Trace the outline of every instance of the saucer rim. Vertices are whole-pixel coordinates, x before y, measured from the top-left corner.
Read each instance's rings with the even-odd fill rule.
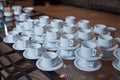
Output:
[[[120,69],[117,65],[116,62],[117,64],[117,60],[113,60],[112,62],[112,66],[117,70],[120,71]]]
[[[18,49],[16,46],[15,48],[16,44],[15,42],[12,46],[14,48],[12,49],[18,50],[26,50],[26,48],[20,49]]]
[[[60,54],[60,50],[59,50],[55,53],[59,54],[57,55],[63,59],[68,60],[73,60],[77,57],[75,56],[69,56],[71,57],[61,56]]]
[[[13,41],[7,41],[6,37],[2,40],[6,43],[15,43],[14,39]]]
[[[93,72],[93,71],[96,71],[99,70],[102,66],[101,62],[99,61],[99,64],[95,68],[85,68],[80,66],[77,62],[78,62],[78,60],[81,60],[78,58],[74,60],[74,64],[77,69],[82,70],[82,71]],[[81,62],[79,61],[79,62]]]
[[[34,40],[34,38],[31,38],[31,40],[34,44],[34,42],[37,43],[44,43],[44,39],[42,39],[38,41],[39,40]]]
[[[40,56],[28,57],[27,54],[28,54],[26,49],[23,53],[23,55],[25,58],[34,60],[35,59],[39,59],[40,57]]]
[[[78,54],[78,50],[80,50],[80,48],[79,48],[75,50],[75,56],[79,58],[79,57],[89,61],[96,60],[98,60],[102,58],[103,54],[101,53],[100,52],[99,56],[95,57],[97,56],[91,58],[87,58],[83,57]]]
[[[42,70],[45,71],[54,71],[62,67],[63,66],[63,62],[61,58],[61,63],[56,65],[57,66],[49,67],[45,68],[40,65],[41,59],[39,58],[36,62],[36,64],[37,68]]]

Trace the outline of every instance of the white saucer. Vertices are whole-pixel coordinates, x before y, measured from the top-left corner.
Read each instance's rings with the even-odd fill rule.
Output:
[[[89,58],[85,58],[80,55],[80,48],[79,48],[75,50],[75,53],[76,57],[81,58],[82,58],[89,61],[101,59],[103,55],[100,51],[95,57]],[[99,55],[98,56],[98,54],[99,54]]]
[[[15,50],[26,50],[26,48],[22,47],[21,48],[21,49],[15,46],[17,45],[15,42],[12,46]]]
[[[35,40],[34,36],[33,38],[32,36],[31,41],[34,43],[44,43],[44,42],[43,38],[42,40]]]
[[[48,68],[43,67],[41,63],[41,59],[39,58],[36,63],[36,66],[40,69],[44,71],[54,71],[62,67],[63,65],[62,59],[61,62],[59,64],[53,67],[46,67]]]
[[[71,56],[65,56],[61,55],[61,51],[59,50],[55,53],[59,54],[57,55],[63,59],[68,60],[73,60],[77,57],[75,55]]]
[[[112,66],[119,71],[120,71],[120,66],[116,65],[118,64],[118,60],[114,60],[112,63]]]
[[[26,49],[23,53],[23,55],[25,58],[34,60],[35,59],[39,59],[40,57],[41,56],[36,56],[32,55],[34,56],[29,56],[29,54]]]
[[[79,47],[80,45],[81,44],[74,45],[76,46],[67,47],[63,47],[58,44],[60,48],[64,49],[65,50],[73,50]]]
[[[2,40],[6,43],[14,43],[16,41],[8,41],[6,37]]]
[[[95,71],[101,68],[101,66],[102,66],[100,61],[98,61],[95,67],[90,67],[86,68],[80,65],[83,65],[79,63],[82,63],[79,58],[77,59],[75,59],[74,62],[75,67],[79,69],[79,70],[91,72],[91,71]]]
[[[54,48],[46,46],[45,42],[42,46],[44,48],[48,50],[50,50],[55,51],[59,49],[57,47],[54,47]]]

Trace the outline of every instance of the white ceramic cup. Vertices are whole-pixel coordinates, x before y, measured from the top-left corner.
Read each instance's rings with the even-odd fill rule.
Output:
[[[50,19],[49,16],[46,16],[44,15],[39,17],[40,22],[44,25],[46,25],[50,23]]]
[[[65,23],[68,24],[75,24],[75,21],[76,17],[74,16],[69,16],[65,17]]]
[[[63,26],[62,31],[64,33],[74,33],[75,31],[75,27],[65,26]]]
[[[98,24],[94,25],[94,32],[98,34],[104,34],[105,33],[106,25],[102,24]]]
[[[56,66],[59,62],[60,59],[59,59],[57,54],[54,52],[45,52],[47,53],[43,53],[41,59],[41,64],[43,65],[40,65],[46,68],[52,67]]]
[[[89,29],[80,29],[80,30],[77,35],[78,37],[79,38],[83,40],[90,40],[91,36],[91,30]]]
[[[28,18],[26,13],[22,13],[20,14],[19,15],[19,20],[22,21],[26,21]]]
[[[59,34],[58,29],[54,28],[48,28],[46,31],[46,40],[51,41],[59,39],[60,33]]]
[[[15,43],[17,48],[22,49],[20,48],[24,49],[22,48],[27,48],[28,47],[28,43],[29,37],[25,36],[21,36]]]
[[[116,29],[115,27],[106,27],[106,28],[111,34],[111,36],[115,37],[115,33]]]
[[[57,42],[53,42],[45,41],[44,46],[46,46],[48,48],[54,48],[58,47],[58,46]]]
[[[55,19],[51,20],[51,24],[50,22],[51,27],[58,28],[58,29],[62,27],[63,23],[63,20],[58,19]]]
[[[80,53],[81,57],[86,58],[91,58],[95,56],[96,56],[97,49],[96,51],[96,49],[97,45],[93,42],[89,41],[86,41],[81,44]]]
[[[40,26],[35,26],[33,29],[33,34],[36,35],[43,35],[41,34],[45,33],[45,31],[44,27]]]
[[[88,30],[89,26],[90,21],[88,20],[80,20],[78,23],[78,27],[86,29],[87,28]]]
[[[73,34],[62,34],[62,36],[60,38],[60,46],[63,47],[70,47],[74,46],[75,41],[74,36]]]
[[[27,49],[27,51],[29,54],[29,56],[39,56],[41,54],[40,51],[41,45],[36,43],[32,43]]]
[[[112,46],[112,43],[113,37],[109,35],[100,35],[98,38],[98,45],[99,47],[108,48]]]

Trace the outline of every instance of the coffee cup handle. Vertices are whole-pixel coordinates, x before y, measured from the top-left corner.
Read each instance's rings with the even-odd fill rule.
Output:
[[[74,41],[72,40],[70,40],[70,46],[73,46]]]
[[[92,56],[96,56],[97,49],[96,51],[96,49],[93,49]]]

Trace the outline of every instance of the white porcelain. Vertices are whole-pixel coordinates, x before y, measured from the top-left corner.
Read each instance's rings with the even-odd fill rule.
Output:
[[[39,56],[32,56],[31,54],[31,57],[29,53],[26,49],[23,53],[23,55],[25,58],[34,60],[35,59],[39,59],[41,57]]]
[[[78,37],[83,40],[90,40],[92,36],[92,34],[91,29],[80,29],[78,32],[77,37]]]
[[[44,46],[42,47],[48,50],[57,50],[58,49],[58,45],[57,42],[47,42],[45,41],[42,46]]]
[[[75,67],[79,69],[80,70],[90,72],[99,70],[101,67],[102,66],[100,61],[98,60],[97,62],[96,60],[94,64],[96,64],[92,66],[93,63],[92,62],[84,63],[82,63],[84,62],[80,60],[82,59],[77,58],[79,59],[75,59],[74,62]],[[86,67],[86,65],[87,65],[87,66]]]
[[[65,19],[65,23],[68,24],[75,24],[75,21],[76,17],[74,16],[66,16]]]
[[[26,21],[28,18],[26,13],[23,13],[19,14],[19,19],[17,20],[22,21]]]
[[[44,15],[39,17],[40,22],[44,25],[46,25],[50,23],[50,17],[48,16]]]
[[[4,12],[4,16],[9,17],[11,17],[13,14],[13,12]]]
[[[38,35],[40,36],[36,35],[34,36],[32,36],[31,41],[34,43],[44,43],[44,35]]]
[[[25,52],[26,56],[27,57],[32,58],[33,56],[33,60],[35,58],[39,58],[37,57],[41,55],[41,50],[40,52],[41,45],[36,43],[31,43],[28,47]]]
[[[63,47],[70,47],[75,46],[75,39],[73,34],[62,34],[62,36],[60,38],[60,46]]]
[[[54,28],[48,28],[46,31],[46,40],[51,42],[55,40],[58,40],[60,35],[60,32],[59,34],[58,29]]]
[[[106,28],[110,33],[111,36],[115,37],[115,31],[118,30],[114,27],[106,27]]]
[[[33,35],[32,31],[30,30],[26,30],[22,31],[21,35],[23,36],[32,37]]]
[[[75,50],[74,53],[76,57],[76,58],[80,58],[91,61],[94,60],[98,60],[102,58],[103,56],[102,51],[100,50],[97,51],[96,56],[91,57],[87,57],[87,58],[82,56],[81,52],[80,54],[81,48],[79,48]]]
[[[74,52],[74,50],[65,50],[61,48],[62,49],[57,50],[57,52],[55,53],[59,54],[57,55],[63,59],[68,60],[74,60],[76,58]]]
[[[87,58],[91,58],[96,56],[97,51],[96,47],[97,49],[97,45],[93,42],[89,41],[86,41],[81,43],[81,48],[80,46],[81,49],[79,53],[80,53],[82,57]]]
[[[46,68],[49,67],[53,67],[59,64],[61,60],[58,56],[59,55],[54,52],[46,52],[42,54],[41,57],[41,62],[42,66]]]
[[[50,67],[43,67],[41,61],[41,59],[39,59],[38,61],[37,59],[36,66],[39,67],[37,68],[42,70],[45,71],[54,71],[60,69],[63,65],[63,63],[61,59],[60,61],[57,65]]]
[[[12,5],[12,9],[15,11],[21,11],[22,7],[23,6],[17,5],[13,6]]]
[[[88,20],[83,19],[83,20],[78,21],[77,26],[82,29],[88,29],[89,27],[89,25],[90,21]]]
[[[16,23],[16,31],[20,32],[24,31],[23,30],[24,23],[20,22],[21,23]]]
[[[65,26],[67,25],[63,26],[62,31],[64,33],[69,33],[67,34],[71,33],[69,34],[75,33],[75,27],[71,26],[73,27],[69,26]]]
[[[33,34],[36,35],[41,35],[45,33],[45,31],[44,27],[40,26],[34,26],[33,30]]]
[[[106,25],[102,24],[96,24],[95,26],[94,24],[94,29],[93,29],[95,33],[100,34],[104,34],[105,33]]]
[[[98,38],[98,43],[97,43],[99,47],[108,48],[112,46],[113,38],[112,36],[108,35],[100,35]]]
[[[32,7],[26,7],[22,9],[24,10],[23,11],[27,13],[28,13],[32,12],[34,8]]]
[[[112,61],[112,65],[116,70],[120,71],[120,61],[116,59]]]
[[[62,27],[63,23],[63,20],[57,19],[52,19],[50,23],[50,26],[55,28],[59,28],[58,29]]]
[[[28,47],[28,43],[29,37],[25,36],[21,36],[23,37],[19,37],[21,38],[19,39],[13,44],[13,48],[17,50],[24,50]]]

